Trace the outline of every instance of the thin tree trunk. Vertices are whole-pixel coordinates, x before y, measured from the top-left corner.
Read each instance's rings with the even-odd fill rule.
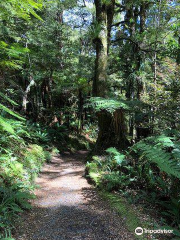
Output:
[[[31,87],[35,85],[35,82],[32,76],[30,76],[30,82],[25,91],[23,96],[23,100],[22,105],[23,111],[26,115],[27,111],[27,107],[28,99],[28,95],[31,90]]]
[[[83,98],[82,89],[79,89],[79,102],[78,106],[79,104],[78,114],[79,124],[78,128],[78,132],[81,133],[83,128]]]

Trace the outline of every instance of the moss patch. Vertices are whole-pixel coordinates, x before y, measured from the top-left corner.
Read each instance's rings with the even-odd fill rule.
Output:
[[[134,234],[136,239],[141,239],[145,240],[149,239],[147,235],[144,234],[140,236],[135,235],[135,230],[138,226],[139,227],[150,229],[152,228],[152,226],[149,221],[143,222],[139,219],[138,215],[130,204],[129,204],[120,196],[116,194],[107,192],[105,191],[99,191],[99,195],[105,200],[109,202],[111,208],[115,209],[118,214],[124,219],[125,219],[125,223],[126,225],[128,230]]]

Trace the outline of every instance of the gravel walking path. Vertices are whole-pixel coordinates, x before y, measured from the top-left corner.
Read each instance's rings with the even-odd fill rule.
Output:
[[[96,191],[87,181],[84,177],[85,163],[87,152],[83,151],[79,151],[74,154],[65,153],[59,157],[54,157],[51,163],[45,165],[39,177],[36,182],[40,187],[35,192],[37,199],[33,201],[33,207],[30,212],[23,214],[23,222],[17,230],[15,236],[17,240],[99,240],[131,240],[135,239],[133,235],[126,228],[123,220],[113,211],[109,207],[107,203],[97,197]]]

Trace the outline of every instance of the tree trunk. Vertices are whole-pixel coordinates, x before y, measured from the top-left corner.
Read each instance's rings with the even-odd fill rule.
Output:
[[[107,72],[108,56],[110,41],[111,27],[113,19],[115,2],[116,1],[112,0],[108,3],[106,3],[102,0],[95,0],[96,12],[96,19],[99,29],[98,35],[94,41],[96,45],[96,52],[95,71],[95,75],[93,83],[93,96],[107,98],[108,92]],[[99,152],[111,146],[115,146],[119,148],[125,148],[127,145],[127,141],[125,135],[124,114],[122,110],[116,110],[113,115],[110,113],[104,110],[97,113],[98,120],[99,132],[98,137],[94,151],[95,152]]]
[[[27,107],[28,99],[28,95],[31,90],[31,87],[35,85],[35,82],[32,76],[30,76],[30,82],[28,86],[27,86],[23,96],[23,100],[22,105],[23,111],[26,115],[27,111]]]
[[[84,101],[82,91],[82,89],[79,89],[78,92],[78,96],[79,100],[78,105],[78,119],[79,123],[78,130],[78,134],[81,134],[83,127],[83,109]]]
[[[98,113],[98,118],[99,132],[98,137],[95,148],[95,152],[100,152],[100,151],[108,148],[109,147],[116,147],[119,149],[126,149],[129,144],[129,143],[126,137],[127,132],[127,128],[126,127],[124,113],[122,109],[117,109],[113,114],[109,113],[105,110]]]
[[[108,49],[108,30],[110,22],[108,24],[107,9],[107,5],[101,0],[95,0],[96,12],[96,19],[98,26],[99,30],[98,35],[94,40],[94,41],[96,45],[96,50],[95,71],[95,75],[93,83],[93,96],[97,96],[106,97],[108,88],[107,83],[107,69]]]

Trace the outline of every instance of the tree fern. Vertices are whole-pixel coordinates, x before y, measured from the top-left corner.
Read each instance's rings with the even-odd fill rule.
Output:
[[[93,107],[94,110],[98,112],[98,111],[105,110],[112,113],[117,109],[121,109],[120,108],[124,109],[129,110],[130,108],[128,104],[128,101],[126,101],[122,99],[123,100],[106,99],[98,97],[94,97],[92,98],[91,98],[88,105],[92,107]]]
[[[141,112],[140,109],[141,108],[147,108],[149,105],[141,101],[137,100],[129,101],[131,100],[126,100],[122,98],[118,99],[111,99],[109,98],[107,99],[99,97],[91,97],[87,105],[93,107],[94,110],[98,112],[98,111],[105,110],[112,113],[116,110],[118,109],[122,109],[130,111],[136,111]]]

